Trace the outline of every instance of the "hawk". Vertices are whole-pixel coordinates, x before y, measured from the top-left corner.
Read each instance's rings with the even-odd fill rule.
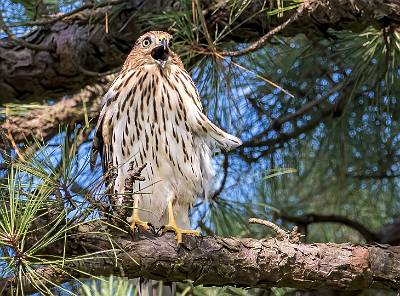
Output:
[[[189,230],[189,210],[196,196],[201,194],[206,195],[209,190],[212,176],[211,149],[217,147],[228,150],[241,145],[241,140],[225,132],[212,123],[204,113],[197,89],[179,57],[171,50],[172,36],[166,32],[152,31],[143,35],[136,41],[121,70],[105,95],[93,142],[93,151],[99,151],[105,172],[110,165],[118,170],[113,186],[113,192],[118,195],[117,205],[122,205],[125,185],[130,163],[138,167],[147,164],[142,173],[146,181],[134,182],[133,189],[134,206],[132,215],[129,219],[132,228],[139,225],[147,228],[149,222],[156,227],[164,226],[164,231],[174,231],[178,242],[182,242],[182,234],[198,235],[197,231]]]

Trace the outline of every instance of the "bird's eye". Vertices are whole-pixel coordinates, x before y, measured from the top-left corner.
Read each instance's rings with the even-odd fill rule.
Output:
[[[146,38],[142,41],[142,46],[144,47],[148,47],[151,43],[151,39],[148,37]]]

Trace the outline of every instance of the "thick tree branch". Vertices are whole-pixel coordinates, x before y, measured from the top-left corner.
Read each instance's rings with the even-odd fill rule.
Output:
[[[134,41],[149,24],[142,20],[139,25],[135,16],[160,13],[160,11],[181,10],[177,1],[148,1],[130,0],[123,1],[113,0],[113,5],[95,8],[87,6],[67,17],[63,16],[47,21],[45,26],[40,26],[17,44],[12,40],[2,39],[0,51],[0,101],[19,101],[52,99],[76,92],[83,86],[98,80],[97,75],[88,75],[88,73],[107,72],[120,66],[131,48]],[[398,26],[400,22],[400,3],[394,0],[366,2],[362,0],[349,1],[323,0],[312,0],[308,2],[308,9],[294,21],[288,22],[281,34],[291,36],[301,33],[315,37],[325,35],[327,29],[362,31],[369,26],[381,27],[389,25]],[[257,13],[265,7],[264,2],[253,0],[232,26],[243,24],[225,37],[224,41],[249,42],[257,40],[261,37],[270,38],[265,33],[286,23],[296,11],[292,10],[284,13],[284,17],[268,17],[266,13]],[[224,19],[229,18],[231,6],[216,0],[201,0],[201,4],[211,37],[215,29],[225,26]],[[105,17],[106,12],[109,16],[108,34],[106,34]],[[34,48],[48,48],[52,51],[39,51]],[[163,28],[156,28],[167,30],[172,23]],[[266,43],[262,40],[257,44],[262,45]],[[22,46],[30,43],[30,48]],[[219,13],[214,13],[217,7]],[[82,68],[90,72],[81,71]]]
[[[156,238],[151,233],[143,233],[137,241],[122,236],[114,239],[124,251],[117,252],[119,266],[116,266],[113,251],[106,259],[103,255],[91,260],[80,259],[68,267],[94,275],[124,274],[127,278],[135,278],[141,276],[168,281],[181,281],[189,279],[196,285],[202,284],[215,286],[232,285],[243,287],[290,287],[304,289],[333,288],[347,290],[355,290],[373,287],[391,289],[400,289],[400,247],[376,245],[329,244],[297,244],[284,240],[270,239],[264,240],[212,237],[185,237],[183,245],[177,246],[174,235],[170,233]],[[97,249],[110,249],[109,240],[98,236],[91,237]],[[47,271],[51,280],[60,283],[68,279],[63,273]],[[90,237],[80,238],[80,244],[90,246]],[[32,291],[27,282],[26,291]]]
[[[84,88],[78,93],[68,98],[66,98],[52,105],[29,112],[21,116],[8,117],[5,122],[1,124],[1,128],[6,129],[12,136],[16,142],[23,142],[34,137],[38,139],[47,139],[57,133],[60,124],[68,124],[72,126],[77,123],[82,123],[86,115],[89,120],[97,118],[100,108],[100,104],[101,98],[107,89],[109,82],[113,79],[114,75],[110,75],[100,80],[98,84],[91,85]]]
[[[87,3],[67,13],[57,15],[43,20],[33,21],[14,23],[10,24],[9,27],[30,26],[40,26],[52,24],[56,23],[58,21],[66,19],[66,18],[74,16],[83,11],[90,9],[97,9],[106,6],[111,6],[123,3],[125,1],[123,0],[110,0],[112,1],[108,1],[101,3]]]

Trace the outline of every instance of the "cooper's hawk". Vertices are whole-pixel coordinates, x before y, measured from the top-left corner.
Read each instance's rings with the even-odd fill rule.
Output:
[[[179,243],[182,241],[182,234],[197,234],[189,229],[189,209],[197,194],[207,194],[212,176],[211,148],[218,147],[227,150],[240,145],[242,141],[217,127],[204,115],[198,92],[190,76],[184,67],[179,57],[170,49],[172,36],[166,32],[154,31],[145,34],[138,39],[126,60],[119,74],[104,97],[102,110],[100,115],[94,140],[93,149],[101,152],[103,166],[106,170],[110,164],[117,169],[117,176],[114,185],[114,192],[120,196],[117,202],[120,206],[123,202],[125,180],[131,161],[138,167],[147,164],[142,174],[146,180],[142,182],[135,182],[133,187],[134,209],[131,219],[132,228],[138,225],[147,226],[147,221],[157,227],[165,225],[164,231],[173,230]]]

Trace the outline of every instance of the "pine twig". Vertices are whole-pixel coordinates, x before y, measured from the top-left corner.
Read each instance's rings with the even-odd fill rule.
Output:
[[[254,218],[250,218],[249,221],[250,224],[258,224],[266,226],[276,232],[276,238],[281,241],[288,241],[292,243],[299,243],[300,241],[301,235],[298,231],[298,227],[296,226],[291,230],[293,231],[288,232],[284,230],[274,223],[273,222],[261,219]]]
[[[21,161],[25,161],[25,159],[21,152],[20,151],[13,137],[11,132],[8,129],[8,133],[7,136],[18,157]]]
[[[265,45],[270,38],[271,37],[284,30],[287,26],[296,21],[308,11],[309,3],[307,0],[305,0],[299,8],[290,18],[280,25],[271,30],[266,34],[256,41],[249,46],[241,50],[233,51],[223,51],[219,53],[223,56],[228,56],[235,57],[244,55],[254,51],[260,48]]]
[[[8,27],[31,26],[35,26],[48,25],[64,19],[68,17],[71,17],[76,14],[87,9],[95,9],[110,5],[116,5],[120,4],[124,2],[124,0],[113,0],[109,1],[106,1],[102,3],[97,3],[99,4],[93,3],[94,4],[89,3],[81,6],[67,13],[58,15],[58,16],[51,18],[38,21],[22,22],[10,24],[9,23]]]
[[[4,162],[2,165],[4,165],[6,168],[10,164],[12,160],[11,157],[11,148],[9,140],[7,136],[7,130],[3,128],[0,127],[0,140],[2,144],[1,146],[0,144],[0,154],[2,155]]]

